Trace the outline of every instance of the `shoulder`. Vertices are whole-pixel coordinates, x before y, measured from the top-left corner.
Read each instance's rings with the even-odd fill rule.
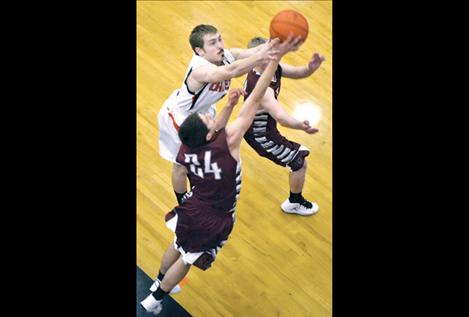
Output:
[[[194,53],[190,63],[190,67],[194,68],[193,69],[199,66],[208,65],[206,64],[211,64],[209,61],[204,58],[199,56],[195,54]]]
[[[231,64],[232,63],[236,60],[234,56],[230,50],[229,49],[225,49],[224,52],[224,57],[225,55],[224,59],[227,63]]]

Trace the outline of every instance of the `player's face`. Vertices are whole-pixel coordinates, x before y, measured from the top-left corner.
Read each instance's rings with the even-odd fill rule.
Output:
[[[203,122],[207,127],[210,131],[211,130],[215,127],[215,119],[214,119],[212,114],[206,113],[208,114],[198,113],[199,116]]]
[[[213,33],[204,35],[204,47],[203,49],[204,53],[203,57],[209,61],[215,64],[219,64],[223,61],[224,55],[224,44],[220,33],[218,32],[214,34]]]

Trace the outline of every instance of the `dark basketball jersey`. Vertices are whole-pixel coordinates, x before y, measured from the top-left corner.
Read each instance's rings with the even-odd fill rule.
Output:
[[[210,207],[221,212],[229,212],[234,211],[240,190],[241,186],[241,165],[231,156],[226,139],[226,132],[223,128],[209,143],[196,149],[192,149],[182,144],[176,159],[178,163],[186,167],[190,174],[192,193],[191,201],[200,203],[207,207]]]
[[[278,165],[287,166],[293,171],[300,169],[304,163],[304,159],[309,153],[306,148],[295,142],[290,141],[281,135],[277,128],[277,121],[271,116],[269,112],[263,109],[261,104],[261,108],[257,112],[252,124],[243,137],[249,145],[260,155],[267,158]],[[245,84],[245,90],[247,94],[244,100],[248,98],[252,92],[257,82],[261,75],[252,69],[248,74]],[[279,65],[269,86],[274,90],[274,95],[277,100],[280,91],[281,83],[282,69]]]
[[[258,132],[264,132],[268,130],[276,130],[276,123],[275,119],[271,117],[269,113],[261,108],[256,114],[256,120],[262,114],[261,118],[266,119],[261,122],[254,121],[250,127],[247,132],[248,135]],[[244,85],[245,87],[246,95],[244,98],[244,102],[249,97],[261,75],[252,69],[248,74]],[[282,69],[280,65],[277,68],[273,78],[272,79],[269,87],[273,89],[275,98],[277,99],[280,92],[281,85],[281,81]]]
[[[246,100],[252,92],[259,78],[260,78],[261,74],[253,70],[251,70],[248,74],[246,80],[244,84],[245,92],[246,90],[247,94],[244,98],[244,100]],[[279,64],[274,75],[272,79],[269,87],[273,89],[274,90],[275,98],[277,99],[280,91],[281,85],[282,68]]]
[[[187,252],[198,252],[220,247],[228,237],[232,230],[234,222],[234,212],[241,188],[241,162],[237,162],[230,154],[227,142],[225,129],[222,129],[209,143],[196,149],[192,149],[182,144],[177,156],[176,161],[187,168],[190,174],[192,189],[186,196],[187,197],[180,206],[176,207],[174,211],[178,216],[176,231],[176,244],[181,247]]]

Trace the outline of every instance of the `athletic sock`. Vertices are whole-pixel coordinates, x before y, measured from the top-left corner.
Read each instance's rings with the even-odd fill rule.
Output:
[[[296,193],[294,193],[290,192],[289,202],[290,201],[292,203],[300,203],[302,199],[302,192]]]
[[[162,287],[160,285],[156,291],[152,293],[152,295],[155,299],[159,301],[160,300],[161,300],[170,292],[166,292],[160,288]]]
[[[294,193],[290,192],[290,194],[289,201],[292,203],[298,203],[304,206],[309,209],[310,208],[312,208],[312,203],[308,201],[302,196],[302,192],[298,193]]]

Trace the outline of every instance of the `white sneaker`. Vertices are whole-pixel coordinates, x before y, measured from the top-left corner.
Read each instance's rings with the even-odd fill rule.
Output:
[[[162,309],[162,300],[156,300],[151,293],[148,297],[143,300],[142,300],[140,304],[144,307],[146,311],[152,313],[156,315],[160,313]]]
[[[312,202],[311,201],[312,206],[311,208],[307,208],[307,207],[300,203],[291,203],[288,198],[281,204],[281,208],[284,212],[289,213],[295,213],[301,215],[312,215],[318,212],[319,208],[319,207],[316,203]]]
[[[151,285],[150,290],[151,292],[155,292],[156,291],[158,287],[161,282],[158,279]],[[182,291],[181,287],[177,284],[169,293],[170,294],[176,294]]]

